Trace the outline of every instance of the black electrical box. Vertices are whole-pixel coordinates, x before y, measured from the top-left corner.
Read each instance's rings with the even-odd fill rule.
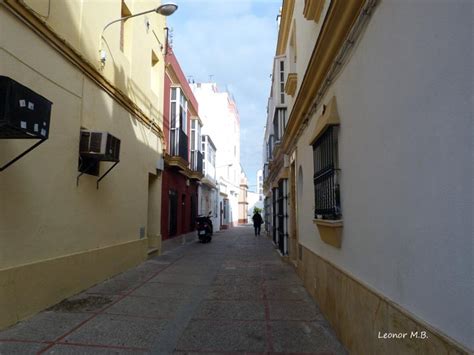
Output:
[[[22,139],[29,138],[36,138],[46,140],[49,135],[50,119],[52,102],[12,79],[4,76],[0,76],[0,138]]]

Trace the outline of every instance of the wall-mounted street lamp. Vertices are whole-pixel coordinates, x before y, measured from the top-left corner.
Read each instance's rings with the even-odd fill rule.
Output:
[[[120,18],[112,21],[106,24],[103,29],[101,33],[100,40],[100,49],[99,51],[101,64],[105,66],[106,56],[106,52],[102,48],[102,41],[105,30],[110,26],[115,23],[119,22],[123,22],[131,18],[147,14],[153,12],[155,12],[164,16],[169,16],[173,14],[178,8],[177,4],[171,3],[165,3],[156,8]]]

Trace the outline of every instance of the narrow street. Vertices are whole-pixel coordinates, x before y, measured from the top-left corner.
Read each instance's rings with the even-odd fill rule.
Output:
[[[57,354],[112,354],[150,353],[157,354],[224,353],[266,353],[345,354],[344,350],[292,268],[281,261],[270,240],[262,236],[254,237],[252,227],[244,226],[216,233],[211,244],[201,244],[189,239],[184,245],[179,239],[167,244],[165,252],[128,271],[98,285],[0,333],[0,354],[21,354],[34,353]]]

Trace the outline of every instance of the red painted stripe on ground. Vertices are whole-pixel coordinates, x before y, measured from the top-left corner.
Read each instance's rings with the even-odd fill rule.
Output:
[[[129,295],[145,284],[154,277],[155,277],[160,273],[178,261],[182,259],[185,255],[181,256],[174,261],[165,267],[159,270],[152,275],[137,286],[126,293],[118,297],[118,299],[114,301],[110,304],[102,309],[98,313],[94,313],[92,316],[81,322],[70,330],[64,334],[54,340],[53,343],[44,348],[37,352],[37,355],[42,354],[54,346],[54,345],[62,340],[91,320],[95,318],[100,314],[103,314],[105,310],[111,307],[127,297]]]

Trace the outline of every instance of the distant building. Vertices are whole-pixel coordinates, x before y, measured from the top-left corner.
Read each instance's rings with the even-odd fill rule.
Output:
[[[245,173],[242,168],[240,181],[239,198],[239,219],[238,223],[240,224],[244,224],[248,223],[248,181],[247,177]]]
[[[208,216],[210,214],[213,224],[214,231],[218,231],[220,227],[219,218],[219,192],[217,183],[216,168],[216,148],[210,136],[208,135],[202,135],[202,139],[203,169],[204,176],[198,189],[199,193],[199,214]]]
[[[202,134],[210,136],[216,148],[216,173],[219,190],[219,226],[224,229],[238,224],[239,214],[239,207],[238,200],[240,188],[240,119],[236,104],[232,96],[226,92],[219,91],[216,83],[192,83],[191,87],[199,104],[199,113],[204,125]]]
[[[261,169],[260,168],[257,172],[257,193],[260,201],[263,201],[264,197],[263,190],[263,170]]]

